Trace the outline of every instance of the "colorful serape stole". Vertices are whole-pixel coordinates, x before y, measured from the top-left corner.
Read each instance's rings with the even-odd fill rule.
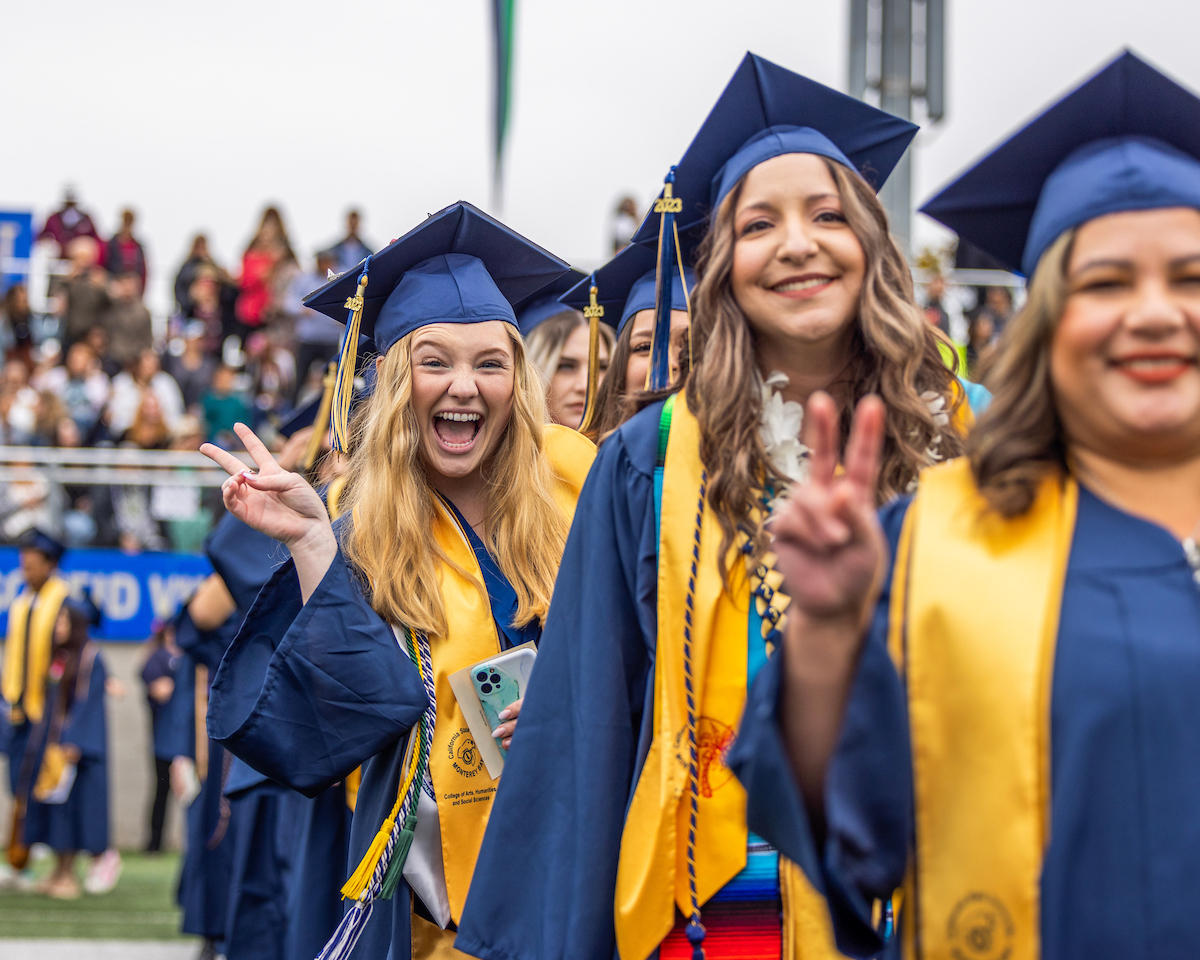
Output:
[[[759,836],[750,833],[748,837],[747,866],[704,905],[703,915],[706,932],[704,943],[706,960],[779,960],[782,954],[782,906],[778,874],[779,860],[777,852]],[[693,949],[685,934],[688,918],[679,914],[674,928],[660,946],[659,960],[692,960]]]

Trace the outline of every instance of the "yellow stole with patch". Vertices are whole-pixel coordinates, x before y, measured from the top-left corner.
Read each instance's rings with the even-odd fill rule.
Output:
[[[436,719],[429,757],[429,770],[438,809],[445,881],[452,920],[459,921],[497,787],[487,772],[448,680],[451,674],[502,651],[477,558],[452,512],[435,498],[434,538],[451,563],[440,565],[439,580],[447,618],[446,635],[428,637],[434,677]],[[573,517],[578,496],[595,455],[595,446],[579,433],[557,425],[544,427],[543,449],[556,480],[550,492],[569,521]],[[370,852],[354,876],[369,876],[379,856],[369,863]],[[342,891],[346,896],[357,896],[353,878]]]
[[[1049,727],[1051,682],[1063,587],[1076,516],[1077,486],[1054,476],[1042,482],[1031,510],[1008,520],[989,510],[977,488],[965,457],[922,472],[919,490],[906,515],[894,569],[889,645],[906,682],[910,717],[915,796],[916,848],[904,899],[905,957],[938,957],[972,960],[1036,960],[1040,955],[1040,877],[1049,828]]]
[[[46,678],[50,662],[54,626],[63,603],[70,593],[67,581],[53,575],[36,595],[26,588],[10,605],[3,669],[2,685],[0,691],[12,709],[14,724],[25,718],[34,724],[43,718],[45,706]],[[30,612],[35,595],[38,601],[30,619]]]
[[[718,520],[706,504],[696,547],[697,513],[702,489],[699,424],[679,393],[672,414],[663,475],[657,594],[658,632],[654,677],[653,740],[636,786],[622,834],[614,909],[618,954],[625,960],[645,960],[674,927],[676,905],[686,917],[692,913],[686,850],[692,803],[689,798],[687,696],[684,656],[685,627],[690,626],[699,791],[695,846],[695,879],[698,903],[705,903],[747,865],[746,792],[725,765],[723,757],[738,728],[746,697],[750,588],[742,553],[732,551],[728,563],[734,594],[724,589],[718,562],[722,533]],[[780,885],[784,908],[784,960],[838,958],[826,904],[795,865],[780,858]],[[687,604],[690,577],[695,576],[694,609],[688,613]]]

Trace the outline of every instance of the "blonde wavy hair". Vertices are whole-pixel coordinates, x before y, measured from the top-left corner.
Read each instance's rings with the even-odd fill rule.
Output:
[[[841,406],[841,438],[844,445],[856,403],[867,394],[879,394],[886,407],[883,459],[876,496],[880,504],[906,491],[921,469],[931,462],[927,452],[939,436],[938,453],[943,459],[959,455],[963,442],[952,426],[938,426],[923,394],[932,392],[945,400],[945,412],[954,413],[963,398],[938,349],[939,336],[915,302],[911,272],[901,251],[889,234],[886,212],[864,178],[833,161],[825,160],[840,194],[843,215],[863,248],[865,267],[849,364],[830,389]],[[765,483],[781,490],[789,482],[770,466],[759,434],[762,377],[756,363],[754,332],[735,297],[731,280],[735,244],[734,219],[743,184],[738,184],[717,210],[700,251],[698,281],[692,299],[692,355],[696,364],[686,383],[687,401],[699,420],[701,438],[700,456],[709,476],[708,500],[723,529],[722,558],[726,557],[741,528],[753,542],[752,563],[767,551],[769,538],[761,526],[750,527]],[[729,582],[723,559],[722,574]]]
[[[980,417],[969,438],[967,450],[976,483],[991,508],[1008,518],[1021,515],[1031,507],[1042,479],[1055,472],[1066,474],[1066,447],[1050,374],[1050,347],[1068,296],[1067,272],[1076,232],[1073,228],[1063,234],[1043,253],[1028,285],[1026,304],[1003,331],[987,383],[993,394],[992,403]]]
[[[486,586],[452,561],[430,534],[435,522],[435,492],[428,479],[420,454],[419,426],[412,407],[412,334],[390,348],[379,365],[375,392],[352,424],[352,450],[341,508],[353,518],[342,532],[342,549],[362,577],[372,606],[384,619],[433,636],[444,636],[447,628],[445,605],[439,583],[439,565],[447,564],[473,581],[486,598]],[[488,493],[487,546],[519,598],[515,623],[521,627],[536,619],[544,621],[570,523],[551,493],[554,475],[542,450],[546,408],[540,377],[514,330],[509,332],[514,354],[514,391],[511,417],[495,454],[484,467]]]

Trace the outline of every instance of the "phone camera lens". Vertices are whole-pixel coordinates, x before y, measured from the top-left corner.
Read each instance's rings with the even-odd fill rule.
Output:
[[[483,682],[487,680],[487,671],[481,671],[477,673],[477,680]]]
[[[490,682],[497,685],[500,683],[500,675],[493,673],[490,678]]]
[[[492,686],[487,683],[482,683],[481,690],[485,695],[490,693],[492,690]]]

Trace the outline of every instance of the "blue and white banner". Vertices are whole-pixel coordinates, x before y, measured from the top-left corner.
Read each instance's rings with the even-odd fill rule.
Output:
[[[153,619],[170,619],[212,569],[205,556],[154,552],[130,555],[114,549],[70,549],[63,558],[59,574],[71,584],[73,593],[78,596],[85,587],[90,587],[93,599],[105,614],[101,626],[93,635],[97,640],[141,641],[150,636]],[[9,607],[22,588],[24,581],[20,568],[18,550],[13,547],[0,547],[0,638],[6,632]]]

